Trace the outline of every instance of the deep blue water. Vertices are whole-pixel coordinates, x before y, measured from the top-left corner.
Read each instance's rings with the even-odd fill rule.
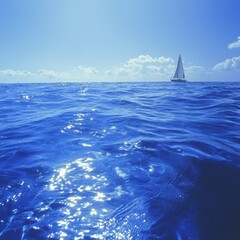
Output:
[[[0,84],[0,239],[14,240],[31,239],[129,239],[198,240],[240,240],[240,83],[188,83],[184,84],[164,83],[116,83],[62,84]]]

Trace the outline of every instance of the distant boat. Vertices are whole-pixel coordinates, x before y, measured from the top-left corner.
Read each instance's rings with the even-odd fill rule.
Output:
[[[178,62],[173,78],[170,80],[173,82],[186,82],[184,70],[182,60],[181,55],[179,55]]]

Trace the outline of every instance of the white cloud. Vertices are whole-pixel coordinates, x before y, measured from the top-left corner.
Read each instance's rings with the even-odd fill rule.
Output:
[[[90,76],[98,74],[98,72],[95,68],[91,67],[88,67],[78,66],[78,68],[77,68],[80,72],[81,73],[85,75]]]
[[[234,42],[229,44],[228,47],[230,49],[236,48],[240,48],[240,36],[236,39],[238,40]]]
[[[136,58],[130,58],[132,59],[128,60],[128,64],[136,64],[153,63],[169,63],[174,62],[173,59],[164,57],[152,57],[149,55],[141,55]]]
[[[71,79],[71,74],[68,72],[60,72],[51,70],[41,69],[37,71],[37,75],[41,77],[53,79],[61,81],[66,81]]]
[[[240,70],[240,56],[238,57],[234,57],[230,59],[226,59],[226,60],[215,65],[213,68],[214,71],[218,71],[231,70]]]
[[[137,57],[129,59],[128,61],[120,66],[116,66],[111,69],[106,71],[106,76],[114,78],[118,80],[153,80],[151,79],[166,80],[171,75],[174,69],[173,60],[174,59],[163,57],[153,57],[149,55],[141,55]]]
[[[85,67],[79,66],[75,68],[68,71],[57,71],[46,69],[40,69],[34,72],[18,70],[10,69],[0,70],[0,77],[13,81],[15,80],[23,82],[57,82],[61,81],[66,82],[79,82],[96,80],[98,79],[100,74],[99,73],[95,68],[91,67]]]
[[[1,76],[17,77],[26,77],[34,75],[31,72],[27,71],[18,70],[8,69],[4,69],[6,70],[1,70],[0,73]]]
[[[40,69],[39,71],[38,69],[38,74],[44,77],[57,78],[59,77],[59,73],[56,72],[51,70]]]
[[[92,67],[88,67],[78,66],[78,67],[68,71],[62,72],[50,70],[42,69],[38,70],[37,72],[41,77],[54,79],[57,81],[87,81],[92,79],[98,75],[98,71],[94,68]]]

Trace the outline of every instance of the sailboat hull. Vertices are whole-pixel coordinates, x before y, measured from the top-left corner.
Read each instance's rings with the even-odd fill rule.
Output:
[[[183,83],[188,82],[184,79],[171,79],[172,82],[179,82]]]

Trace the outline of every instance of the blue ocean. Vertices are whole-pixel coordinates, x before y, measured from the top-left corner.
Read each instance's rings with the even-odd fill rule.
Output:
[[[153,83],[66,83],[44,84],[0,84],[0,240],[19,240],[48,239],[55,240],[99,239],[168,240],[240,240],[240,83]]]

